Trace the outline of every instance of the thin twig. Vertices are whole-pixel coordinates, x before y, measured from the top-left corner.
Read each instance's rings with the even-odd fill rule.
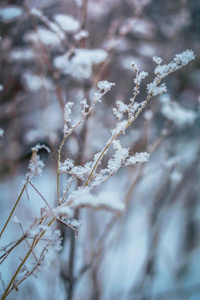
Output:
[[[51,211],[52,209],[48,202],[42,195],[38,190],[32,183],[30,180],[28,181],[33,188],[40,196],[46,204]]]
[[[29,176],[28,176],[24,185],[21,192],[14,205],[13,209],[12,209],[10,214],[0,234],[0,240],[2,236],[2,235],[4,232],[14,212],[24,192],[27,186],[29,180]]]

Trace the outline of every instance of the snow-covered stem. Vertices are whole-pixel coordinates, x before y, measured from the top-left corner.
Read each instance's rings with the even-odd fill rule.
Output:
[[[72,127],[66,135],[64,135],[58,150],[57,167],[57,195],[59,205],[60,203],[60,195],[59,188],[60,190],[59,183],[60,174],[59,170],[61,158],[61,154],[63,146],[68,137],[72,134],[77,127],[83,123],[85,119],[89,116],[95,106],[99,101],[99,98],[96,99],[95,98],[89,109],[79,121],[76,125]],[[106,91],[101,92],[101,97],[105,95],[109,90],[104,90]]]
[[[84,186],[85,187],[87,187],[93,174],[95,171],[99,163],[103,157],[107,150],[114,140],[115,139],[115,135],[113,135],[113,136],[102,151],[101,152],[101,153],[94,166],[90,174],[89,175],[87,180]]]
[[[195,56],[193,52],[189,50],[187,50],[180,54],[176,55],[174,61],[173,61],[167,65],[162,66],[165,67],[163,72],[159,73],[157,71],[156,76],[153,83],[156,90],[156,88],[157,88],[160,82],[166,77],[172,73],[180,69],[184,66],[188,64],[191,60],[195,59]],[[116,130],[115,132],[110,140],[102,151],[91,172],[89,175],[84,187],[87,187],[99,163],[102,159],[107,150],[114,140],[118,138],[122,133],[124,133],[127,128],[134,122],[144,109],[147,104],[152,97],[157,95],[154,90],[153,88],[151,91],[149,91],[147,96],[145,100],[134,116],[132,117],[129,115],[127,123],[124,129],[116,133]],[[137,92],[135,96],[131,103],[129,113],[130,114],[133,103],[137,94]],[[138,72],[136,68],[136,76],[138,76]],[[175,62],[177,63],[174,67],[173,63]],[[137,84],[136,82],[136,86],[138,90]],[[181,61],[182,58],[182,63]]]

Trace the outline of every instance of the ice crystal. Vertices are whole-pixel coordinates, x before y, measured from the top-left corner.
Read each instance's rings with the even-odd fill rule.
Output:
[[[157,78],[162,78],[166,76],[170,73],[177,70],[186,65],[190,62],[190,61],[195,59],[195,55],[193,51],[191,50],[187,50],[179,54],[177,54],[173,60],[173,61],[168,64],[160,65],[157,66],[155,70],[155,74],[157,75]]]
[[[141,84],[142,80],[144,80],[148,75],[148,73],[144,71],[140,71],[142,72],[138,73],[134,81],[135,84],[139,86]]]
[[[147,85],[147,90],[148,94],[152,94],[152,96],[155,96],[163,94],[163,93],[167,92],[167,89],[165,84],[163,83],[159,86],[157,86],[156,82],[154,82]]]
[[[113,113],[119,121],[123,118],[124,113],[128,112],[129,110],[129,109],[128,105],[127,105],[121,101],[117,100],[116,103],[117,108],[113,108]]]
[[[40,156],[38,155],[38,151],[42,149],[44,149],[49,153],[50,153],[50,149],[47,146],[38,144],[36,146],[31,149],[32,150],[32,154],[28,169],[29,172],[28,172],[27,176],[31,177],[29,178],[37,177],[39,174],[41,177],[43,169],[45,165],[41,159],[40,161]]]
[[[189,62],[195,59],[195,55],[193,51],[191,50],[187,50],[181,53],[182,54],[177,54],[174,59],[174,62],[178,63],[176,64],[181,64],[183,66],[187,65]]]
[[[125,161],[129,154],[129,148],[123,148],[119,140],[114,140],[112,144],[115,151],[114,156],[110,159],[109,159],[108,163],[108,167],[107,167],[110,173],[114,173],[117,172],[117,171]]]
[[[43,169],[45,165],[41,159],[40,161],[40,156],[38,155],[33,155],[31,159],[31,162],[29,164],[29,177],[32,178],[37,177],[39,174],[41,177]]]
[[[82,108],[83,108],[81,112],[84,117],[86,113],[86,111],[89,107],[88,102],[87,104],[87,99],[86,98],[84,99],[80,102],[82,106]]]
[[[125,134],[125,132],[128,122],[129,121],[125,120],[117,124],[116,130],[112,130],[112,134],[115,134],[113,133],[117,134],[121,133]]]
[[[73,168],[74,166],[74,161],[71,159],[67,158],[63,163],[60,163],[60,167],[59,168],[60,172],[67,172]]]
[[[105,81],[100,81],[98,84],[98,88],[102,91],[107,91],[111,90],[112,86],[115,86],[115,83],[107,82],[109,81],[103,80]]]
[[[91,170],[94,163],[95,162],[88,162],[83,166],[74,166],[74,161],[71,159],[67,158],[63,163],[60,163],[59,171],[62,173],[67,173],[71,175],[73,175],[81,180],[84,180],[85,175],[89,173]]]
[[[159,65],[162,63],[163,59],[157,56],[154,56],[153,59],[154,62]]]
[[[73,102],[69,102],[65,104],[64,113],[64,123],[65,121],[64,130],[64,135],[65,135],[69,132],[69,128],[67,123],[71,123],[71,107],[72,107],[74,103]]]
[[[35,145],[37,146],[32,147],[31,150],[34,151],[38,152],[39,150],[44,149],[49,153],[50,153],[50,151],[49,147],[45,146],[47,145],[41,144],[43,145],[37,144]]]
[[[140,163],[144,163],[148,161],[150,157],[150,154],[146,152],[142,152],[140,153],[136,153],[135,155],[131,156],[126,160],[125,165],[134,165]]]

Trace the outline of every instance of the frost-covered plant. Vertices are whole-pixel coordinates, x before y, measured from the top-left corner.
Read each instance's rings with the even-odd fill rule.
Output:
[[[165,84],[161,82],[165,77],[186,65],[196,58],[192,50],[187,50],[182,53],[175,56],[174,60],[168,64],[161,65],[162,59],[154,56],[153,60],[156,64],[154,81],[147,85],[147,95],[145,100],[140,103],[136,102],[136,98],[139,93],[141,84],[148,74],[144,71],[140,72],[134,62],[132,65],[137,75],[134,81],[133,95],[128,104],[118,101],[116,103],[116,108],[113,109],[113,113],[116,118],[116,123],[110,137],[101,151],[95,154],[92,160],[82,165],[77,165],[72,159],[68,158],[63,162],[61,160],[61,154],[64,144],[69,136],[81,125],[94,109],[97,104],[102,101],[103,96],[110,91],[115,84],[104,80],[98,83],[98,89],[94,94],[92,103],[89,105],[87,99],[81,100],[82,110],[82,118],[75,124],[71,124],[71,116],[73,103],[69,102],[65,105],[64,112],[64,135],[58,150],[57,169],[57,207],[51,207],[48,202],[37,189],[30,179],[42,174],[42,170],[44,165],[39,156],[38,151],[43,148],[49,152],[49,149],[43,145],[36,145],[32,150],[32,154],[25,183],[21,192],[0,234],[0,238],[2,237],[8,224],[11,219],[21,227],[22,235],[18,240],[4,246],[1,250],[0,262],[1,264],[22,241],[26,241],[29,249],[25,256],[21,259],[18,267],[12,276],[2,296],[2,300],[6,299],[12,290],[17,288],[22,282],[42,266],[45,259],[45,252],[50,246],[54,246],[58,251],[60,248],[60,235],[57,231],[49,237],[48,232],[52,224],[57,220],[74,230],[77,237],[77,232],[82,224],[79,220],[73,219],[73,210],[82,207],[104,208],[113,211],[121,212],[124,208],[124,203],[117,201],[105,201],[105,197],[101,194],[97,195],[93,195],[93,189],[106,181],[118,171],[121,167],[130,166],[141,163],[145,163],[149,160],[150,154],[146,152],[131,154],[130,149],[123,146],[120,140],[121,134],[125,134],[127,129],[136,119],[144,109],[150,99],[154,96],[161,95],[167,91]],[[24,230],[19,219],[16,217],[12,218],[16,208],[20,200],[28,185],[30,185],[40,196],[45,204],[40,213],[35,219],[28,229]],[[69,177],[66,183],[66,187],[61,195],[60,186],[60,176],[64,173],[68,174]],[[111,145],[113,148],[113,154],[108,160],[106,167],[102,168],[102,160],[107,153]],[[35,249],[39,242],[46,242],[39,256],[36,255]],[[32,253],[35,260],[34,266],[30,269],[25,265]],[[78,188],[72,189],[72,183],[77,179],[83,183]],[[165,115],[170,116],[169,110],[164,109]],[[26,240],[29,238],[33,239],[31,243]],[[19,277],[21,271],[24,275]]]

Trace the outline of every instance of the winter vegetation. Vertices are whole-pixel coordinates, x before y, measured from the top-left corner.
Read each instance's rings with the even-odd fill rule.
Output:
[[[90,0],[6,1],[0,4],[1,45],[0,52],[1,61],[0,96],[1,202],[0,233],[0,299],[104,300],[117,299],[123,300],[166,299],[200,299],[199,279],[199,205],[199,86],[198,80],[200,76],[198,49],[199,35],[195,12],[200,6],[193,0],[168,1],[164,4],[156,0],[106,0],[100,1]]]

